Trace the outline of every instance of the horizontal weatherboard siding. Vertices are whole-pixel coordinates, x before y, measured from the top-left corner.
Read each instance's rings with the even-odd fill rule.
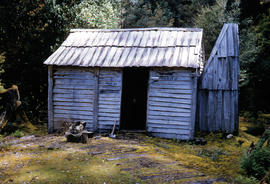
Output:
[[[60,68],[56,68],[56,69],[53,75],[54,84],[53,89],[52,97],[53,105],[53,114],[55,126],[60,128],[61,124],[65,121],[69,122],[70,121],[82,121],[80,120],[86,121],[87,125],[86,124],[87,129],[91,130],[93,126],[93,115],[94,107],[93,103],[94,97],[94,84],[95,78],[93,70],[85,69],[74,69]]]
[[[191,124],[192,118],[193,79],[193,75],[191,71],[185,70],[173,70],[169,71],[163,70],[151,70],[150,73],[148,96],[147,123],[147,131],[154,135],[161,137],[169,138],[173,138],[190,139]]]
[[[120,114],[121,100],[122,72],[121,70],[111,69],[101,69],[99,73],[99,84],[98,117],[98,127],[100,131],[105,131],[112,130],[114,123],[116,123],[117,128],[119,128],[120,122]]]

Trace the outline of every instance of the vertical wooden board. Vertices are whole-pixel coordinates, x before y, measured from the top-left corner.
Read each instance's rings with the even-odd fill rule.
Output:
[[[100,109],[98,109],[99,87],[99,69],[96,69],[95,71],[94,82],[95,80],[94,88],[94,92],[93,107],[94,105],[93,112],[93,125],[92,129],[93,131],[97,131],[98,125],[98,110]]]
[[[233,27],[231,24],[229,28],[228,28],[226,36],[227,36],[227,47],[228,53],[227,51],[227,56],[235,56],[234,50],[234,46],[235,42],[233,32]]]
[[[230,128],[230,101],[231,103],[230,96],[230,91],[224,91],[223,101],[224,117],[224,125],[225,129],[222,131],[228,132]]]
[[[51,133],[54,131],[54,126],[53,109],[53,103],[52,99],[53,95],[53,68],[52,66],[48,66],[48,132]]]
[[[227,51],[228,53],[227,48],[227,38],[229,38],[225,35],[220,44],[218,50],[218,57],[227,57]]]
[[[197,99],[197,76],[194,76],[193,79],[193,84],[192,99],[192,103],[191,116],[190,131],[190,139],[193,139],[194,135],[195,127],[196,113],[197,107],[196,109]]]
[[[235,126],[234,132],[238,134],[239,128],[239,116],[238,112],[239,114],[238,109],[238,90],[236,91],[234,91],[234,96],[233,94],[234,98],[234,108],[235,112],[234,117],[234,128]]]
[[[207,123],[209,131],[213,131],[214,129],[213,122],[214,124],[214,102],[213,95],[213,91],[209,91],[208,96],[208,101],[207,116]]]
[[[239,71],[239,64],[238,57],[228,57],[229,61],[230,62],[232,67],[231,66],[232,76],[232,83],[231,90],[237,90],[238,88]]]
[[[231,91],[230,94],[230,101],[231,99],[230,108],[230,112],[231,110],[230,115],[230,133],[234,132],[235,126],[234,128],[235,122],[234,123],[235,119],[235,105],[234,101],[235,101],[234,91]]]
[[[223,91],[220,90],[216,91],[217,95],[216,102],[217,104],[216,109],[217,107],[216,112],[216,130],[222,130],[222,125],[221,127],[222,119],[222,112],[223,114],[222,109],[222,92]]]

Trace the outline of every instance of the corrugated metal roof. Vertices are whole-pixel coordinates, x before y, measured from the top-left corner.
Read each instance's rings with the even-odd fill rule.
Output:
[[[140,29],[115,29],[111,30],[105,29],[72,29],[67,39],[62,44],[44,63],[48,65],[73,66],[81,66],[86,67],[90,66],[107,67],[129,67],[133,66],[154,67],[152,66],[159,67],[163,66],[172,67],[182,67],[199,68],[201,64],[200,53],[201,55],[202,33],[202,29],[192,28],[142,28]]]

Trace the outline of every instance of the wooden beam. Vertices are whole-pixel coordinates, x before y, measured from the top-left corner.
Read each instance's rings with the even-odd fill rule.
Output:
[[[97,131],[98,127],[98,115],[99,107],[98,109],[99,93],[99,68],[94,71],[95,77],[94,75],[95,79],[94,94],[93,109],[93,130],[94,132]]]
[[[52,133],[54,130],[53,112],[53,100],[52,102],[53,96],[53,68],[52,66],[48,66],[48,133]]]
[[[193,139],[194,137],[194,133],[195,125],[196,117],[197,97],[197,77],[198,79],[197,74],[198,76],[197,71],[194,74],[193,81],[193,85],[192,100],[191,115],[190,133],[190,139]]]

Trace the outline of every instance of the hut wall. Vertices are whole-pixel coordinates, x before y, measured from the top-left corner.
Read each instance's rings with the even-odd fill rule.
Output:
[[[86,126],[88,130],[94,130],[94,103],[97,78],[94,73],[94,70],[88,69],[78,69],[74,68],[70,69],[66,68],[56,68],[53,72],[53,81],[52,104],[53,128],[54,130],[59,129],[64,121],[78,121],[82,120],[86,121],[87,125]]]
[[[210,56],[199,81],[198,105],[197,118],[197,128],[202,131],[220,131],[224,132],[231,133],[238,131],[238,86],[239,70],[238,28],[236,24],[225,24],[218,38]]]
[[[160,70],[150,70],[150,75],[148,93],[147,123],[147,131],[155,136],[167,138],[188,139],[193,138],[194,123],[195,119],[196,95],[196,76],[192,71],[186,70],[172,70],[168,71]]]
[[[98,126],[99,130],[104,131],[112,130],[112,128],[115,122],[116,122],[117,128],[119,127],[120,119],[121,100],[122,88],[122,73],[120,69],[119,70],[115,69],[101,69],[99,73],[99,81],[98,114]]]

